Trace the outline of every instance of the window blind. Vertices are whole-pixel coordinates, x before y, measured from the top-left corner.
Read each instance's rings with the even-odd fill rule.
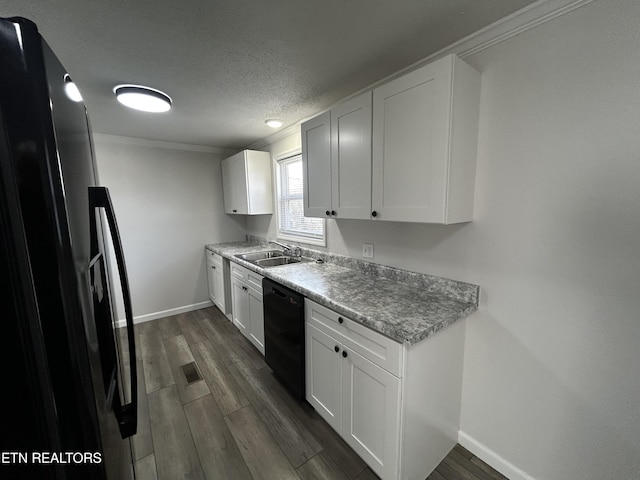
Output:
[[[302,160],[300,155],[295,156],[279,161],[279,173],[278,177],[279,193],[279,232],[289,235],[318,239],[323,239],[324,235],[324,224],[321,218],[304,217],[303,180]]]

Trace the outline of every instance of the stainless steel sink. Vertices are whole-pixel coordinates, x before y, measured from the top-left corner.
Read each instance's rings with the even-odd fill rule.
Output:
[[[240,254],[235,255],[236,257],[252,263],[258,260],[269,259],[277,257],[284,257],[284,252],[277,250],[269,250],[267,251],[263,251],[255,252]]]
[[[313,259],[302,257],[296,257],[286,254],[279,250],[268,250],[266,251],[253,252],[234,255],[238,258],[262,267],[270,267],[300,263],[313,261]]]
[[[303,260],[300,257],[282,256],[281,257],[269,258],[268,259],[256,260],[254,263],[262,267],[269,267],[299,263]]]

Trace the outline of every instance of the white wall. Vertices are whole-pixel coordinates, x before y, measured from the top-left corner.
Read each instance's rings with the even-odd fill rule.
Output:
[[[468,60],[483,73],[475,220],[468,230],[466,279],[481,286],[482,308],[468,324],[461,430],[537,479],[628,479],[640,477],[640,309],[636,303],[640,287],[640,3],[632,0],[604,0],[595,2],[476,55]]]
[[[134,316],[141,320],[153,318],[181,310],[200,305],[208,300],[204,244],[244,239],[246,225],[243,216],[227,216],[223,211],[220,160],[229,156],[229,151],[185,146],[99,135],[95,135],[96,154],[101,185],[109,187],[120,230],[130,284]],[[124,318],[124,312],[118,295],[119,318]]]
[[[277,208],[276,161],[272,161],[272,172],[274,199],[274,215],[269,215],[255,216],[247,218],[247,233],[256,236],[273,240],[277,239],[277,216],[276,212]],[[301,153],[301,136],[298,128],[296,133],[285,136],[281,139],[259,149],[265,151],[270,151],[272,158],[281,158],[292,155]],[[288,244],[305,246],[317,250],[328,250],[338,253],[344,253],[333,248],[327,248],[316,245],[307,245],[287,239],[282,241]],[[336,231],[336,223],[333,221],[326,221],[325,226],[327,239],[333,236]]]
[[[359,221],[329,220],[328,250],[360,257],[362,242],[374,243],[376,262],[480,284],[480,308],[467,321],[460,442],[513,478],[560,479],[636,479],[640,474],[640,233],[640,3],[634,0],[598,0],[467,58],[468,62],[483,72],[474,222],[466,225],[442,226]],[[249,221],[248,229],[258,236],[274,235],[274,225]]]
[[[253,235],[264,238],[275,240],[277,236],[277,217],[275,212],[277,209],[278,204],[276,200],[277,192],[276,179],[275,161],[272,162],[272,175],[274,198],[274,215],[269,215],[247,216],[247,233]],[[271,152],[272,158],[287,155],[293,155],[301,152],[301,136],[298,134],[285,137],[279,141],[274,143],[267,148],[259,149]]]

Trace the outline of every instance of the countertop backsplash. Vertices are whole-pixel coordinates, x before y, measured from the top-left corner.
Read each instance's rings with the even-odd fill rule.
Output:
[[[424,289],[425,291],[440,293],[457,300],[475,305],[479,305],[479,286],[468,283],[417,272],[413,272],[329,252],[318,251],[301,246],[302,255],[314,259],[320,259],[324,262],[333,264],[359,272],[366,275],[382,278],[416,288]],[[269,240],[251,235],[246,235],[246,241],[269,245]]]

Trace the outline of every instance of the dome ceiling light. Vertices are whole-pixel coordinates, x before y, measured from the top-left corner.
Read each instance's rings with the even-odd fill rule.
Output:
[[[281,120],[275,119],[267,119],[266,121],[265,119],[265,124],[270,127],[275,129],[278,128],[282,127],[283,123]]]
[[[130,108],[146,112],[159,113],[169,111],[171,108],[172,101],[170,97],[161,91],[144,86],[136,85],[119,85],[114,88],[114,92],[118,101],[122,104]]]

